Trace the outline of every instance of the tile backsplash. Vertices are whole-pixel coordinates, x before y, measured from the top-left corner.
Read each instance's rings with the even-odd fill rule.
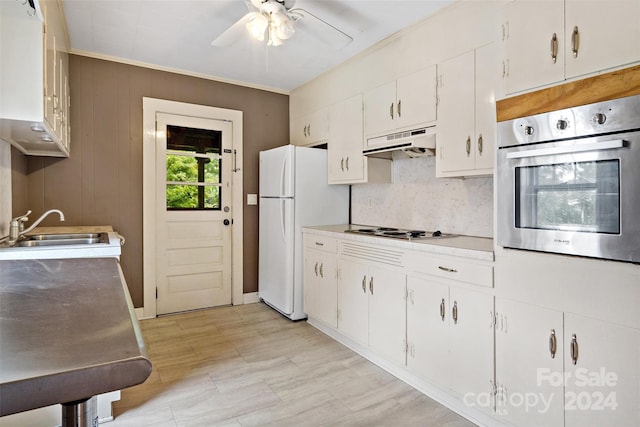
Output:
[[[429,230],[439,230],[443,232],[485,237],[493,237],[493,176],[462,179],[435,178],[435,157],[430,157],[396,159],[393,163],[393,184],[368,184],[352,186],[352,223],[358,224]]]

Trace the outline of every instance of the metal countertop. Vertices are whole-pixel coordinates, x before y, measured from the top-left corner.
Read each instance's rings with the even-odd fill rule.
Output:
[[[151,372],[151,365],[118,261],[114,257],[86,259],[11,260],[0,261],[0,416],[11,414],[54,404],[81,400],[95,395],[128,387],[144,382]]]

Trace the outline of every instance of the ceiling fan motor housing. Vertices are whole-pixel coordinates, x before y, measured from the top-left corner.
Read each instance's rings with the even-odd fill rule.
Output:
[[[279,5],[279,7],[283,6],[287,10],[291,9],[295,4],[296,0],[251,0],[252,5],[262,11],[267,12],[271,12],[271,10],[265,8],[265,6],[270,7],[274,7],[268,5],[271,4]]]

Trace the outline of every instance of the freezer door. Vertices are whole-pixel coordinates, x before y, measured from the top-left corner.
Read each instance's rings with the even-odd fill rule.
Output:
[[[294,176],[295,147],[290,145],[260,152],[259,179],[259,191],[261,197],[294,197]]]
[[[294,199],[260,198],[259,232],[259,275],[258,292],[260,297],[274,307],[285,314],[292,314],[294,306]]]

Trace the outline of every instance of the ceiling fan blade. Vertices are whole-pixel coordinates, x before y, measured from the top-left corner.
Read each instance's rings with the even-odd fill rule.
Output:
[[[353,39],[349,35],[318,17],[303,9],[296,8],[289,11],[296,21],[296,28],[306,33],[335,49],[341,49],[350,43]]]
[[[219,47],[225,47],[229,46],[233,44],[240,38],[244,35],[246,35],[246,25],[254,13],[250,12],[245,15],[237,21],[215,39],[211,43],[212,46]]]

